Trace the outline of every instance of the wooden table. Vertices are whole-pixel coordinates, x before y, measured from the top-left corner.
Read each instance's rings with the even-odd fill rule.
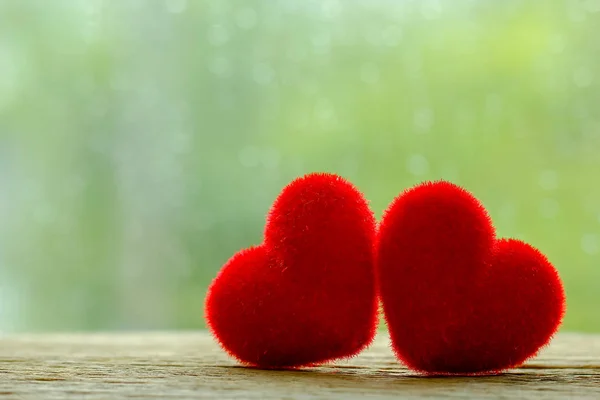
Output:
[[[268,399],[367,398],[371,399],[452,398],[554,398],[560,399],[579,398],[600,399],[600,336],[576,334],[561,334],[535,359],[520,368],[498,376],[480,377],[428,378],[411,373],[397,362],[387,344],[387,337],[383,333],[370,349],[351,361],[340,362],[320,368],[297,371],[266,371],[239,367],[220,350],[206,332],[194,333],[25,335],[0,337],[0,399],[161,399]]]

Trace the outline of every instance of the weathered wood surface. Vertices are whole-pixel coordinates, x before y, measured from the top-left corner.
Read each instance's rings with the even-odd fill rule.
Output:
[[[30,335],[0,337],[0,399],[207,399],[277,399],[360,398],[379,399],[442,398],[489,398],[564,399],[579,398],[600,399],[600,335],[561,334],[536,358],[522,367],[498,376],[482,377],[423,377],[408,371],[397,362],[388,346],[386,335],[382,334],[371,348],[355,359],[317,368],[298,371],[268,371],[239,367],[220,350],[207,333],[181,333]]]

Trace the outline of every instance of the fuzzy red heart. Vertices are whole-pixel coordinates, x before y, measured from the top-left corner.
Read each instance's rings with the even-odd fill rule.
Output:
[[[397,197],[384,213],[378,232],[376,262],[379,289],[394,351],[399,359],[412,369],[431,374],[477,374],[498,372],[518,365],[534,355],[549,341],[560,325],[565,311],[565,294],[558,273],[544,255],[530,245],[514,239],[497,239],[490,217],[480,202],[465,190],[451,183],[441,181],[421,184],[406,191]]]
[[[268,215],[263,244],[240,251],[225,264],[210,286],[205,304],[205,316],[208,326],[216,339],[229,354],[245,364],[266,368],[285,368],[307,366],[354,355],[367,346],[374,338],[377,321],[377,304],[374,262],[375,218],[362,194],[347,181],[333,174],[309,174],[290,183],[277,198]]]

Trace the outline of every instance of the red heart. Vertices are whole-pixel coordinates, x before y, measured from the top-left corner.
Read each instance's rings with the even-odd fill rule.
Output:
[[[560,325],[565,311],[565,294],[558,273],[542,253],[528,244],[512,239],[496,239],[491,220],[481,203],[467,191],[451,183],[441,181],[421,184],[406,191],[397,197],[385,212],[380,225],[376,248],[378,283],[393,348],[398,358],[411,368],[422,372],[444,374],[476,374],[496,372],[519,365],[532,356],[549,341]]]
[[[375,218],[362,194],[347,181],[333,174],[309,174],[290,183],[277,198],[268,215],[263,244],[239,252],[226,263],[210,286],[205,305],[205,315],[209,328],[219,343],[229,354],[245,364],[267,368],[295,367],[312,365],[339,358],[350,357],[366,347],[374,338],[377,321],[377,304],[374,263]]]

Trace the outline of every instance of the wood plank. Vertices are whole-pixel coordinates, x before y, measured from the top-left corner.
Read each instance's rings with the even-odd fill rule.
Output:
[[[206,332],[196,333],[160,333],[20,335],[0,338],[0,399],[197,399],[214,398],[278,399],[357,398],[384,399],[436,397],[441,399],[472,397],[485,399],[492,398],[562,399],[575,398],[600,399],[600,335],[561,334],[536,358],[522,367],[501,375],[488,377],[423,377],[409,371],[398,363],[389,348],[385,334],[380,335],[372,347],[356,358],[317,368],[298,371],[266,371],[240,367],[225,355]]]

